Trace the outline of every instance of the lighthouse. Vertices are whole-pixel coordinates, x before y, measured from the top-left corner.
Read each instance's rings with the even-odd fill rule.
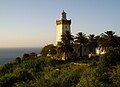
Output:
[[[60,41],[61,43],[61,39],[62,37],[61,36],[67,31],[71,32],[70,28],[71,22],[71,20],[67,20],[66,12],[64,12],[64,9],[61,13],[61,15],[60,19],[56,20],[56,46]]]

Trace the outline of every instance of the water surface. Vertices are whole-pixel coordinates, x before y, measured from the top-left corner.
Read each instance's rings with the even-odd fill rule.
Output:
[[[36,53],[40,53],[41,48],[0,48],[0,65],[3,64],[4,64],[13,60],[15,60],[16,57],[21,57],[24,55],[22,54],[34,52]]]

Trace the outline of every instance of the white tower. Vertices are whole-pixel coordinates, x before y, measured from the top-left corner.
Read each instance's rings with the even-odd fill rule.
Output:
[[[61,43],[61,35],[62,35],[67,31],[72,32],[70,30],[71,20],[67,20],[66,16],[66,12],[65,14],[64,9],[61,14],[61,18],[58,20],[56,20],[56,46],[60,41]]]

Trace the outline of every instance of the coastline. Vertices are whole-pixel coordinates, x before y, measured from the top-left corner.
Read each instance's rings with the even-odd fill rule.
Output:
[[[21,57],[24,55],[22,54],[34,52],[38,54],[39,52],[40,54],[41,48],[38,47],[37,49],[37,47],[33,48],[35,47],[25,48],[21,47],[23,48],[0,48],[0,65],[2,65],[11,61],[15,60],[16,57]]]

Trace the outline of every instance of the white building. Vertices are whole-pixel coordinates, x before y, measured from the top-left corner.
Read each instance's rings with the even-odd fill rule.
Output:
[[[56,46],[60,41],[61,43],[61,35],[62,35],[67,31],[71,32],[70,28],[71,22],[71,20],[67,20],[66,13],[65,14],[64,9],[61,14],[61,18],[57,20],[56,21]]]

